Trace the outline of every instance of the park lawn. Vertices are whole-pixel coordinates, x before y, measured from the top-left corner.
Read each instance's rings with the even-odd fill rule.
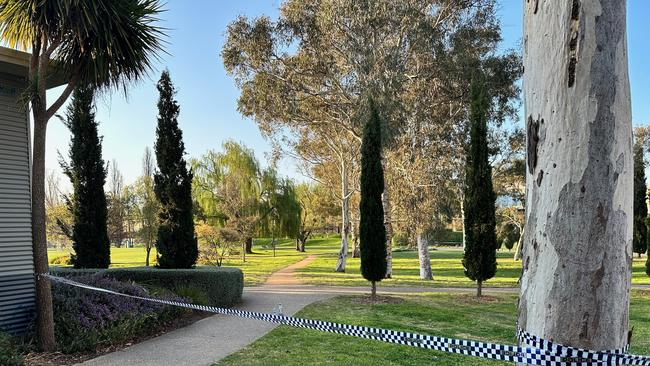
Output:
[[[403,303],[380,303],[372,305],[360,302],[361,296],[343,296],[312,304],[298,313],[300,317],[358,325],[372,326],[434,335],[512,344],[516,344],[515,333],[517,295],[502,294],[479,301],[469,294],[435,294],[399,296]],[[220,366],[235,365],[298,365],[315,364],[368,366],[377,365],[508,365],[513,364],[396,345],[311,330],[280,326],[247,347],[215,364]],[[638,354],[650,354],[650,315],[647,310],[650,306],[650,291],[634,290],[630,312],[630,326],[634,328],[631,352]]]
[[[367,286],[367,282],[360,275],[360,259],[348,257],[345,274],[334,272],[341,239],[335,236],[309,239],[306,246],[306,253],[295,252],[295,242],[290,239],[279,239],[274,258],[270,239],[255,239],[253,248],[254,254],[248,254],[244,264],[240,255],[234,256],[224,261],[224,266],[241,268],[244,273],[246,286],[262,285],[270,274],[282,268],[299,261],[309,255],[317,255],[317,259],[304,268],[298,269],[298,274],[304,283],[314,285],[349,286]],[[440,247],[430,251],[434,281],[426,281],[419,279],[419,265],[416,251],[398,250],[393,251],[393,278],[382,281],[379,286],[464,287],[473,287],[474,283],[465,277],[461,263],[463,252],[459,247]],[[501,251],[497,253],[498,260],[497,275],[484,283],[486,287],[517,287],[521,269],[521,262],[512,260],[513,252]],[[111,250],[111,267],[135,267],[144,266],[145,252],[144,247],[128,248],[113,248]],[[635,256],[633,263],[632,284],[650,284],[650,278],[645,273],[645,256],[639,258]],[[50,258],[67,255],[68,251],[48,250]],[[151,259],[155,265],[155,249],[153,249]]]
[[[463,254],[462,249],[457,247],[441,247],[430,251],[433,281],[427,281],[419,279],[419,264],[417,251],[393,251],[393,278],[382,280],[379,286],[455,287],[474,287],[475,283],[465,277],[461,261]],[[314,285],[341,286],[365,286],[369,283],[363,279],[360,273],[360,259],[348,257],[345,273],[338,273],[334,271],[337,260],[336,250],[332,249],[329,253],[320,255],[316,260],[305,267],[297,270],[299,276],[304,283]],[[485,282],[484,287],[517,287],[521,271],[521,261],[513,261],[514,252],[500,251],[497,254],[497,272],[495,277]],[[650,279],[645,272],[645,257],[634,257],[632,280],[632,284],[650,284]],[[309,241],[306,250],[310,251]]]
[[[254,254],[247,254],[245,263],[240,255],[234,256],[224,261],[223,266],[240,268],[244,272],[245,286],[252,286],[264,283],[267,277],[274,272],[289,265],[299,261],[308,254],[296,252],[294,241],[290,239],[279,239],[276,248],[276,252],[274,257],[270,239],[255,239],[253,249]],[[125,248],[126,247],[119,248],[111,247],[111,268],[126,267],[140,267],[145,265],[145,251],[144,247]],[[51,250],[48,251],[49,259],[70,254],[70,250]],[[154,248],[151,253],[151,263],[155,265],[155,259],[156,253]],[[314,239],[315,243],[319,240],[326,241],[330,239]]]
[[[122,248],[111,247],[111,267],[115,268],[128,267],[139,267],[145,265],[146,252],[144,247],[136,247],[132,248],[120,247]],[[54,258],[69,255],[72,250],[66,249],[61,250],[57,249],[48,249],[48,257],[50,261]],[[156,262],[156,249],[152,248],[150,256],[150,262],[153,266]]]

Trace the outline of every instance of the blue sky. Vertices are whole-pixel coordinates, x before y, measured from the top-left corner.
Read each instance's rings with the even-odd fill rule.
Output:
[[[277,16],[281,0],[242,0],[238,1],[186,0],[169,0],[166,4],[167,11],[161,15],[163,26],[169,29],[167,50],[170,55],[163,55],[151,77],[131,87],[127,97],[120,92],[104,95],[97,101],[97,118],[100,122],[100,133],[103,137],[104,160],[116,159],[127,183],[131,183],[140,175],[142,154],[146,146],[152,147],[155,135],[157,93],[154,85],[162,70],[167,67],[178,90],[177,98],[181,107],[179,123],[184,132],[184,141],[189,157],[197,157],[211,149],[219,149],[223,141],[231,139],[241,142],[254,149],[259,160],[265,165],[270,146],[260,134],[254,122],[243,118],[237,111],[238,90],[223,68],[220,53],[224,40],[226,26],[239,15],[251,17],[262,15]],[[646,20],[650,10],[650,0],[628,0],[628,40],[633,119],[635,124],[650,124],[650,71],[647,66],[650,59],[650,24]],[[518,46],[522,33],[522,0],[501,0],[499,11],[503,31],[504,49]],[[69,138],[66,128],[56,119],[52,119],[48,127],[47,154],[47,168],[59,171],[58,152],[66,155]],[[281,174],[301,179],[291,160],[283,160],[278,167]],[[51,92],[52,97],[60,91],[55,89]]]

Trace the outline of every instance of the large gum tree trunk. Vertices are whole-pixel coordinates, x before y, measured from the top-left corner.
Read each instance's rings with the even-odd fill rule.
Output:
[[[345,272],[346,263],[349,245],[348,244],[348,240],[350,225],[350,212],[349,205],[350,199],[349,184],[348,169],[344,159],[342,159],[341,170],[341,176],[342,180],[341,189],[341,205],[342,213],[341,236],[341,245],[335,270],[337,272]]]
[[[417,237],[417,244],[419,261],[420,275],[420,279],[432,280],[433,278],[430,261],[428,246],[428,240],[424,236],[422,232],[418,232]]]
[[[626,0],[532,0],[525,2],[524,31],[524,98],[528,145],[527,166],[526,230],[523,251],[523,267],[519,308],[519,325],[530,333],[566,345],[598,350],[624,347],[628,340],[628,316],[631,268],[633,163],[632,158],[632,133],[626,38]]]

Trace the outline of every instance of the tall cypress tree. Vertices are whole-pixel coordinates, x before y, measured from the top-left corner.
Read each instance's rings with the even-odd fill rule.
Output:
[[[69,178],[72,184],[73,192],[66,200],[73,217],[73,225],[65,230],[73,243],[72,262],[75,268],[107,268],[110,263],[110,244],[107,231],[107,210],[104,186],[106,178],[106,170],[102,156],[101,140],[98,133],[93,104],[94,93],[92,89],[85,87],[79,87],[74,91],[72,99],[67,111],[65,122],[71,133],[71,140],[69,152],[69,164],[61,159],[60,163],[64,172]]]
[[[486,91],[485,78],[482,74],[478,73],[472,80],[471,89],[470,141],[466,154],[465,182],[464,187],[464,201],[465,217],[464,221],[466,236],[463,263],[465,275],[472,280],[477,282],[477,297],[481,296],[483,281],[492,278],[496,271],[496,249],[497,245],[496,234],[495,202],[496,196],[493,189],[489,159],[487,132],[487,114],[490,102]]]
[[[178,126],[179,105],[175,99],[175,89],[170,79],[169,73],[166,69],[162,74],[157,86],[159,92],[158,111],[158,122],[156,134],[155,152],[159,171],[154,175],[154,185],[155,193],[161,205],[159,216],[159,226],[156,245],[158,256],[158,266],[162,268],[191,268],[195,263],[198,255],[197,242],[194,227],[191,191],[192,173],[188,171],[186,162],[184,158],[185,151],[182,139],[182,132]]]
[[[643,148],[643,143],[638,136],[634,147],[634,186],[633,190],[634,194],[633,203],[633,251],[640,256],[647,251],[647,230],[646,221],[648,214],[646,199],[647,197],[647,190],[645,174],[645,168]]]
[[[386,230],[384,224],[384,215],[381,197],[384,190],[384,175],[381,160],[381,128],[379,114],[372,100],[369,100],[369,119],[364,128],[361,149],[361,173],[360,182],[361,186],[359,235],[360,243],[361,271],[364,278],[371,282],[372,286],[371,296],[374,301],[376,297],[376,282],[380,281],[385,277],[387,268]]]

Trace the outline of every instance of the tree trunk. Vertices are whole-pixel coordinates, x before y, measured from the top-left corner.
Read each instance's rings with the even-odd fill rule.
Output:
[[[462,247],[464,250],[465,246],[466,233],[465,226],[465,216],[464,203],[464,199],[463,197],[460,201],[461,220],[462,230]]]
[[[623,348],[628,342],[628,318],[632,249],[632,197],[633,186],[632,135],[626,37],[626,0],[577,0],[562,2],[540,0],[525,2],[524,41],[524,99],[528,145],[526,189],[526,233],[522,250],[523,262],[518,325],[528,332],[564,345],[595,350]]]
[[[245,240],[244,243],[242,245],[242,260],[245,264],[246,260],[246,248],[247,244]]]
[[[349,223],[345,221],[347,221],[347,216],[343,216],[343,222],[341,226],[341,247],[339,253],[336,267],[335,272],[345,272],[346,263],[348,248],[348,231]],[[345,209],[342,211],[345,212]]]
[[[341,179],[342,177],[341,194],[342,222],[341,227],[341,245],[335,270],[337,272],[345,272],[348,249],[348,239],[350,223],[349,214],[350,216],[349,203],[350,199],[348,169],[344,159],[342,159],[341,164]]]
[[[37,113],[38,106],[33,106],[34,110],[33,152],[32,165],[32,179],[31,183],[32,197],[32,224],[33,258],[36,283],[36,328],[39,346],[43,351],[51,351],[55,349],[54,327],[51,286],[50,281],[40,275],[50,272],[48,262],[44,199],[45,195],[44,189],[45,183],[45,153],[47,121],[45,117],[45,112]]]
[[[376,293],[376,281],[371,281],[371,301],[374,302],[375,302],[377,298]]]
[[[253,242],[253,238],[251,237],[247,237],[245,241],[245,253],[248,254],[253,254],[252,250]]]
[[[482,296],[482,281],[478,280],[480,281],[477,281],[477,292],[476,294],[477,298],[481,298]]]
[[[514,255],[513,260],[517,261],[521,260],[521,251],[525,234],[525,225],[524,225],[521,230],[519,239],[517,241]]]
[[[387,255],[386,259],[387,263],[387,269],[386,273],[385,278],[392,278],[392,239],[393,233],[391,215],[391,210],[390,199],[388,189],[388,185],[384,185],[384,191],[382,195],[382,203],[384,214],[384,224],[386,232],[386,245]]]
[[[422,232],[417,233],[417,242],[419,262],[420,274],[421,279],[429,280],[433,279],[432,273],[427,239],[424,237]]]
[[[145,263],[146,267],[149,267],[150,263],[150,258],[151,246],[149,245],[147,245],[146,252],[146,258]]]
[[[360,256],[359,244],[358,235],[358,226],[357,226],[355,221],[351,219],[351,231],[352,253],[352,257],[355,258],[359,258]]]

